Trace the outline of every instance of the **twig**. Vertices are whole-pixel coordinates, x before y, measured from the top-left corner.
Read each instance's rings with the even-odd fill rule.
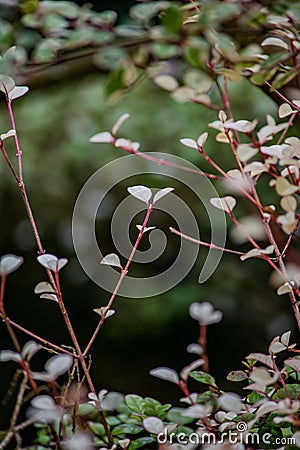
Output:
[[[110,309],[113,303],[123,281],[127,274],[131,263],[138,246],[142,237],[150,216],[153,210],[153,204],[149,204],[148,206],[146,215],[134,245],[126,264],[124,268],[121,269],[121,273],[119,279],[115,288],[105,308],[106,311]],[[101,317],[95,330],[82,355],[87,355],[105,320],[106,313],[103,313]]]

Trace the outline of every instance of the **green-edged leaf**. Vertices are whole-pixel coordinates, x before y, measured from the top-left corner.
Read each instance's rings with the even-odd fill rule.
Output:
[[[196,380],[201,383],[215,387],[217,387],[217,385],[214,378],[209,374],[205,372],[201,371],[194,371],[190,373],[190,377]]]
[[[149,436],[147,437],[145,437],[139,438],[131,442],[131,443],[128,450],[137,450],[137,449],[149,444],[150,444],[155,441],[155,439]]]
[[[119,424],[121,425],[117,425],[112,431],[112,435],[115,436],[117,436],[129,434],[137,434],[143,431],[143,427],[132,424]]]

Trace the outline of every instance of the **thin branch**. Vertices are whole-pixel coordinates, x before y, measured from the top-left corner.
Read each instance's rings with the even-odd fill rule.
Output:
[[[123,281],[127,274],[131,263],[135,253],[143,235],[146,226],[153,210],[153,204],[148,205],[148,206],[146,215],[134,245],[126,264],[124,268],[122,268],[120,276],[116,286],[106,306],[106,312],[110,309],[113,303]],[[87,345],[86,349],[84,350],[83,355],[87,355],[105,320],[106,314],[102,314],[97,326],[90,340]]]

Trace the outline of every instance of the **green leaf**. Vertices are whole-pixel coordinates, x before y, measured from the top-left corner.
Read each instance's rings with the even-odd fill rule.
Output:
[[[190,373],[190,377],[196,380],[201,383],[215,387],[217,387],[217,385],[214,378],[209,374],[205,372],[199,371],[194,371]]]
[[[286,384],[286,389],[287,389],[292,400],[296,400],[298,398],[300,390],[300,385],[298,384]],[[285,389],[281,388],[274,394],[273,398],[277,400],[278,399],[279,400],[287,398],[287,394]]]
[[[182,417],[182,413],[185,411],[185,408],[174,407],[169,410],[167,414],[167,419],[168,421],[176,423],[180,425],[184,425],[190,423],[194,421],[194,418],[183,416]]]
[[[135,450],[153,442],[155,442],[155,439],[149,436],[150,437],[145,437],[139,438],[134,441],[132,441],[129,447],[129,450]]]
[[[238,371],[233,371],[228,374],[226,378],[228,379],[226,380],[237,382],[242,381],[246,379],[248,379],[248,375],[243,371],[236,370]]]
[[[264,396],[254,391],[252,393],[248,395],[248,399],[251,404],[254,404],[261,400],[265,398]]]
[[[298,74],[298,70],[297,69],[293,69],[288,72],[284,73],[277,74],[272,84],[271,92],[280,88],[286,85],[295,78]]]
[[[153,416],[162,419],[164,419],[166,415],[166,411],[170,409],[172,405],[171,404],[167,404],[163,405],[158,401],[149,397],[144,398],[145,403],[145,407],[144,412],[147,416]]]
[[[163,13],[162,23],[168,32],[173,33],[177,33],[181,30],[183,22],[183,18],[182,13],[179,8],[175,6],[172,6],[165,10],[164,15]]]
[[[133,6],[130,10],[130,16],[135,20],[142,21],[140,22],[147,23],[161,11],[169,6],[169,2],[167,1],[151,1],[153,2],[149,2]]]
[[[112,72],[106,84],[104,92],[105,93],[105,97],[108,97],[115,93],[123,88],[124,84],[123,85],[124,76],[125,72],[124,69],[119,69],[113,72]]]
[[[143,398],[137,395],[132,394],[125,396],[125,401],[126,405],[130,408],[130,410],[139,414],[144,414],[145,408],[145,402]]]
[[[277,67],[267,70],[260,70],[258,73],[251,76],[250,79],[251,82],[256,85],[263,85],[265,81],[267,81],[273,77],[277,71]]]
[[[106,416],[106,421],[109,426],[115,426],[120,424],[120,420],[117,417],[113,416],[108,416],[107,418]]]
[[[132,424],[119,424],[121,425],[117,425],[112,431],[112,435],[115,436],[117,436],[125,434],[137,434],[144,430],[144,428],[143,427]]]
[[[97,435],[104,436],[105,436],[105,431],[104,427],[101,423],[97,422],[89,422],[89,427],[92,432]]]

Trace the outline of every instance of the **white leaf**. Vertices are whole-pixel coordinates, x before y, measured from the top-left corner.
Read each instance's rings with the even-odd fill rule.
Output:
[[[0,275],[7,275],[15,271],[20,267],[23,262],[23,257],[14,255],[13,254],[9,254],[1,257],[0,262]]]
[[[240,144],[237,148],[237,155],[240,160],[240,161],[245,162],[252,158],[253,156],[257,154],[258,151],[257,148],[251,147],[250,145],[246,144]]]
[[[126,450],[129,445],[131,441],[129,440],[131,439],[126,438],[128,439],[122,439],[118,441],[119,446],[123,449]]]
[[[273,362],[271,356],[260,353],[251,353],[245,358],[248,359],[252,359],[257,361],[271,368],[273,368]]]
[[[273,145],[269,146],[263,146],[261,147],[261,151],[265,154],[270,156],[274,156],[279,158],[282,156],[283,150],[287,147],[284,145]]]
[[[277,294],[279,295],[283,295],[292,291],[293,289],[291,285],[289,285],[291,284],[287,282],[277,288]]]
[[[56,294],[44,293],[45,294],[41,294],[40,297],[41,299],[45,299],[53,301],[58,302],[58,298]]]
[[[55,255],[49,254],[46,253],[37,257],[38,262],[44,267],[52,270],[49,264],[56,268],[57,262],[58,262],[58,258]]]
[[[289,344],[290,339],[291,331],[286,331],[288,332],[283,333],[280,338],[280,341],[287,347]]]
[[[160,367],[158,368],[153,369],[150,371],[150,375],[154,376],[163,380],[172,382],[176,384],[180,383],[179,382],[179,378],[177,373],[172,369],[171,369],[164,367]]]
[[[291,183],[288,182],[288,180],[281,176],[277,178],[276,181],[275,185],[276,191],[280,196],[289,196],[298,191],[299,187],[291,184]]]
[[[276,354],[281,352],[285,350],[287,348],[282,343],[277,341],[273,341],[270,345],[269,348],[269,352],[272,353]]]
[[[220,322],[222,319],[222,312],[217,310],[214,310],[214,308],[212,304],[208,302],[194,302],[190,305],[189,309],[189,313],[192,318],[196,320],[202,325],[208,325]]]
[[[117,139],[114,145],[116,146],[114,147],[121,148],[130,149],[134,149],[132,141],[131,141],[128,139],[122,138],[118,138],[120,139]]]
[[[68,259],[66,258],[61,258],[58,260],[57,269],[59,271],[68,263]]]
[[[41,345],[40,345],[34,341],[30,340],[32,341],[28,341],[23,347],[22,351],[22,355],[24,359],[30,360],[33,355],[40,349],[42,348]]]
[[[0,352],[0,360],[1,362],[14,361],[18,362],[22,360],[21,356],[17,353],[9,350],[4,350]]]
[[[202,359],[200,359],[193,362],[187,366],[182,369],[180,373],[180,377],[184,380],[186,381],[190,373],[191,372],[195,369],[204,364],[204,360]]]
[[[11,101],[20,97],[24,95],[28,92],[29,88],[26,86],[15,86],[14,89],[13,89],[9,92],[8,96]]]
[[[290,105],[286,103],[282,103],[284,104],[281,104],[278,110],[278,114],[279,118],[283,118],[288,116],[294,113],[294,112]]]
[[[119,129],[122,125],[130,116],[128,113],[126,113],[122,115],[113,126],[112,129],[112,135],[115,136],[117,135]]]
[[[198,354],[196,355],[201,355],[203,352],[203,348],[198,344],[194,343],[187,345],[186,351],[189,353]]]
[[[252,249],[245,254],[240,257],[241,260],[243,261],[249,258],[254,257],[255,257],[267,254],[272,254],[274,250],[274,246],[272,244],[265,249]]]
[[[286,50],[290,49],[289,48],[288,44],[281,39],[279,38],[274,37],[270,37],[265,39],[264,40],[261,44],[263,46],[275,46],[280,47]]]
[[[218,402],[222,408],[226,411],[232,411],[238,413],[243,409],[243,404],[239,395],[232,393],[225,393],[218,398]]]
[[[296,211],[297,207],[297,201],[295,197],[291,196],[288,196],[281,198],[280,203],[281,207],[286,211],[288,212],[292,212]]]
[[[287,365],[292,368],[297,372],[300,373],[300,359],[296,358],[289,358],[284,361],[286,365]]]
[[[2,134],[1,134],[0,138],[2,142],[3,141],[8,138],[11,137],[15,136],[16,135],[16,131],[12,129],[10,130],[6,133]]]
[[[148,187],[142,186],[132,186],[127,189],[130,195],[148,204],[148,203],[152,196],[152,192]]]
[[[150,417],[152,416],[145,418],[143,421],[143,425],[147,432],[148,431],[150,433],[156,434],[156,435],[160,433],[164,430],[164,424],[162,420],[156,417]]]
[[[49,409],[50,410],[55,408],[55,406],[56,406],[54,401],[53,398],[47,395],[39,395],[39,396],[34,398],[31,402],[32,406],[33,406],[36,408],[45,410]]]
[[[197,143],[200,148],[203,147],[208,137],[208,133],[206,132],[205,132],[199,136],[197,140]]]
[[[66,372],[68,370],[69,370],[73,363],[73,358],[71,355],[63,354],[59,354],[54,356],[47,361],[45,365],[45,369],[48,374],[55,379],[59,376]]]
[[[111,266],[115,266],[121,268],[122,268],[118,255],[117,255],[113,253],[107,255],[101,260],[100,264],[102,264]]]
[[[110,317],[116,313],[116,311],[112,309],[109,309],[105,315],[105,319],[109,318]]]
[[[48,282],[39,282],[36,286],[34,290],[34,293],[38,294],[49,293],[55,293],[55,291],[51,284]]]
[[[102,132],[92,136],[89,140],[89,142],[94,143],[112,143],[114,142],[114,138],[111,134],[110,132]]]
[[[176,79],[169,75],[158,75],[160,76],[156,76],[154,79],[155,84],[164,89],[168,91],[174,91],[178,86]]]
[[[162,198],[174,190],[174,188],[165,188],[160,190],[154,195],[153,204],[155,203]]]
[[[240,120],[236,122],[228,121],[227,121],[223,124],[224,128],[234,130],[239,132],[250,133],[253,131],[257,124],[257,120],[255,120],[252,122],[245,120]]]
[[[151,226],[149,227],[144,227],[143,233],[144,231],[144,233],[151,230],[156,229],[156,228],[155,226]],[[137,228],[140,232],[142,229],[142,225],[136,225]]]
[[[140,147],[140,143],[138,142],[131,142],[131,146],[132,150],[134,150],[136,152],[138,151]]]
[[[215,207],[228,213],[231,213],[234,208],[236,204],[236,199],[230,196],[225,196],[227,197],[219,198],[220,197],[210,199],[210,203]]]
[[[2,74],[0,74],[0,91],[1,91],[6,94],[13,90],[15,88],[15,84],[14,80],[10,77],[6,75]]]
[[[181,139],[180,140],[180,141],[184,146],[196,149],[196,150],[198,149],[198,145],[196,141],[192,139],[188,138],[183,138]]]
[[[211,414],[212,410],[212,406],[209,404],[204,405],[200,405],[196,404],[198,405],[193,405],[189,407],[184,411],[182,412],[182,416],[196,418],[203,418],[207,417]]]
[[[253,177],[267,171],[267,168],[262,162],[256,161],[253,162],[245,166],[244,169],[245,172],[251,172],[251,177]]]
[[[270,401],[266,401],[259,407],[255,414],[256,418],[257,419],[262,416],[271,412],[275,411],[277,408],[277,403],[275,402]]]

